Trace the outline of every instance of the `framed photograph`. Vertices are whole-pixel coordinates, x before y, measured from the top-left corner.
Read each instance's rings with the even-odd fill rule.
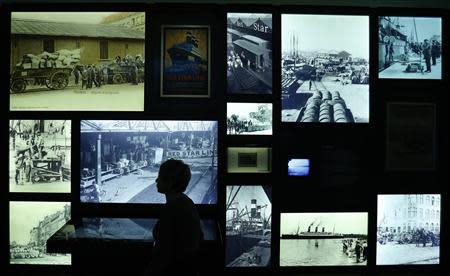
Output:
[[[206,25],[163,25],[161,32],[162,36],[161,43],[161,72],[160,97],[179,97],[202,98],[209,98],[211,82],[210,77],[210,27]]]
[[[231,102],[227,102],[227,135],[272,135],[272,103],[253,103]]]
[[[378,34],[379,77],[381,79],[429,79],[440,80],[442,77],[442,17],[416,17],[394,16],[380,16],[378,19]]]
[[[144,111],[145,53],[145,12],[42,12],[11,12],[10,83],[10,111]]]
[[[227,169],[228,173],[270,173],[272,169],[271,168],[271,153],[272,149],[267,147],[229,147],[227,150],[227,154],[228,164]]]
[[[435,170],[435,154],[436,150],[435,146],[436,134],[435,126],[436,114],[436,106],[432,103],[388,103],[387,110],[386,167],[387,170]]]

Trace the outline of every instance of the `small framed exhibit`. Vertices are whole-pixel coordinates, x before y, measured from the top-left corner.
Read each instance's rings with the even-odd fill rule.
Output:
[[[272,159],[271,155],[272,151],[270,147],[228,147],[227,152],[227,173],[270,173],[272,170]]]
[[[31,265],[71,265],[71,254],[63,254],[47,253],[47,240],[65,224],[70,219],[71,215],[70,202],[11,201],[9,205],[10,211],[9,215],[10,217],[9,230],[10,235],[9,239],[10,255],[10,264]]]
[[[281,213],[280,226],[280,267],[326,266],[366,266],[368,254],[368,213],[364,212],[350,212],[318,213]]]
[[[377,198],[377,234],[376,257],[376,265],[436,265],[440,263],[441,203],[441,194],[380,194]]]
[[[251,103],[229,102],[227,104],[227,135],[272,135],[272,103]]]
[[[19,193],[71,193],[71,120],[9,120],[9,191]]]
[[[281,21],[281,121],[288,123],[369,123],[370,100],[369,93],[369,39],[369,15],[337,15],[315,14],[281,14]]]
[[[399,103],[391,102],[387,104],[386,159],[386,170],[391,171],[402,170],[427,171],[435,169],[436,155],[436,105],[433,103]]]
[[[227,13],[227,94],[272,94],[272,54],[272,14],[268,13]]]
[[[204,25],[161,25],[161,84],[160,97],[167,97],[209,98],[211,91],[211,55],[210,26]]]
[[[311,164],[311,160],[307,158],[292,158],[287,161],[288,169],[287,175],[289,176],[298,177],[306,177],[310,175]]]
[[[165,203],[165,196],[157,191],[156,182],[160,165],[168,159],[172,158],[181,160],[190,166],[191,178],[185,194],[190,197],[195,204],[217,204],[218,132],[218,121],[168,120],[81,120],[80,127],[80,199],[81,203],[132,203],[161,204]]]
[[[258,185],[252,186],[235,185],[226,187],[226,212],[225,263],[226,267],[269,267],[271,262],[272,201],[271,187]]]
[[[144,93],[145,71],[145,12],[77,12],[35,11],[15,12],[11,13],[10,92],[10,110],[17,111],[144,111]]]
[[[378,19],[378,72],[379,79],[392,79],[441,80],[443,63],[442,54],[442,17],[406,16],[379,16]]]

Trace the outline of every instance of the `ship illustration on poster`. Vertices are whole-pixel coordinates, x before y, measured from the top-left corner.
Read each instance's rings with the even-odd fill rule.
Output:
[[[163,35],[162,72],[163,74],[161,86],[161,97],[209,97],[209,26],[163,26]]]

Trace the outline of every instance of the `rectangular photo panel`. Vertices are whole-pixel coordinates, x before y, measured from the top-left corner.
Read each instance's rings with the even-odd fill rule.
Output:
[[[10,120],[9,125],[9,192],[46,193],[71,193],[71,120]]]
[[[11,12],[10,93],[10,110],[87,111],[144,111],[145,51],[145,12]]]
[[[293,158],[288,160],[288,176],[309,176],[310,172],[310,159],[307,159]]]
[[[272,94],[272,14],[256,13],[227,13],[227,92],[230,94]]]
[[[211,70],[210,59],[211,52],[210,43],[210,27],[201,25],[163,25],[161,31],[162,38],[161,39],[161,86],[160,97],[201,97],[205,98],[210,97],[211,82],[210,77]]]
[[[272,204],[271,187],[267,186],[236,186],[226,186],[226,228],[225,263],[227,267],[266,267],[270,266],[271,258],[271,232]]]
[[[368,213],[362,212],[340,212],[336,213],[281,213],[280,248],[280,267],[315,266],[356,266],[367,265],[368,243]]]
[[[232,135],[272,135],[272,103],[247,103],[229,102],[227,105],[227,134]]]
[[[80,201],[90,203],[165,203],[165,196],[157,192],[156,181],[160,165],[169,158],[179,159],[190,166],[192,176],[189,184],[185,192],[196,204],[215,204],[217,200],[217,171],[218,157],[217,152],[218,138],[217,121],[134,121],[118,120],[114,121],[104,120],[82,120],[80,128]]]
[[[62,254],[48,253],[46,249],[47,240],[65,224],[71,218],[70,202],[36,202],[14,201],[10,203],[10,264],[37,265],[71,265],[71,254]]]
[[[271,148],[261,147],[229,147],[227,157],[228,161],[228,165],[227,169],[228,173],[267,173],[271,172]]]
[[[369,123],[369,16],[326,15],[310,14],[282,14],[281,20],[282,52],[282,77],[282,122],[305,123]]]
[[[441,194],[397,194],[395,195],[378,195],[377,206],[377,230],[376,265],[431,265],[440,263],[440,236],[441,214]]]
[[[442,77],[442,17],[421,17],[389,16],[380,16],[378,19],[378,49],[379,79],[433,79],[440,80]]]

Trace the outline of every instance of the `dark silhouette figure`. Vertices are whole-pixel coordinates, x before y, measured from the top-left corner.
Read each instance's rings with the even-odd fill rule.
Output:
[[[431,46],[427,39],[425,39],[423,45],[422,49],[426,65],[426,69],[428,69],[424,72],[431,72]]]
[[[145,275],[197,275],[199,247],[203,236],[200,224],[200,220],[198,212],[192,200],[183,193],[186,189],[189,183],[191,176],[190,167],[180,160],[169,159],[160,166],[159,174],[156,180],[158,192],[164,194],[166,198],[166,203],[159,219],[153,230],[153,234],[155,241],[153,249],[152,261],[150,266]]]

